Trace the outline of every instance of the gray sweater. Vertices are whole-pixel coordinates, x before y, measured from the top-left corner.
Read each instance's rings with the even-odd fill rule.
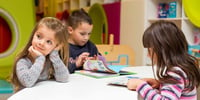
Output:
[[[61,82],[67,82],[69,78],[69,73],[68,69],[59,56],[58,51],[53,51],[49,56],[50,61],[48,60],[46,60],[45,56],[39,56],[36,58],[34,63],[32,63],[30,59],[28,57],[18,60],[16,67],[17,76],[20,82],[23,86],[24,87],[31,87],[35,85],[37,83],[35,82],[41,81],[48,80],[50,75],[50,71],[49,70],[51,66],[53,65],[54,72],[53,74],[56,81]],[[51,64],[52,62],[52,65]]]

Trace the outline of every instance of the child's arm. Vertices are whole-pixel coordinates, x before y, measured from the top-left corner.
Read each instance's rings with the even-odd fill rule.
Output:
[[[159,88],[160,84],[161,83],[157,80],[152,78],[143,78],[141,79],[145,81],[150,85],[151,85],[152,88],[157,89]]]
[[[74,72],[76,69],[76,63],[74,62],[69,62],[68,65],[68,69],[70,73],[74,73]]]
[[[43,69],[43,68],[45,61],[45,56],[41,56],[43,55],[39,56],[36,58],[34,63],[32,63],[30,59],[26,58],[21,59],[17,62],[16,66],[16,70],[17,76],[21,84],[25,87],[32,87],[37,81]]]
[[[174,73],[170,75],[174,80],[178,79],[180,83],[173,84],[167,83],[162,84],[159,86],[161,86],[159,90],[155,89],[149,84],[143,80],[139,80],[139,81],[134,79],[129,80],[128,84],[127,85],[131,88],[129,89],[135,88],[138,93],[146,100],[179,100],[182,95],[181,95],[183,91],[185,84],[184,86],[184,82],[182,76],[179,75],[175,73]],[[192,92],[192,94],[185,96],[191,98],[195,98],[196,93],[194,92]]]
[[[69,72],[66,66],[61,59],[60,60],[59,54],[57,50],[55,50],[51,52],[50,56],[50,60],[52,61],[55,72],[55,76],[54,74],[56,81],[63,82],[67,82],[69,78]]]
[[[71,61],[71,59],[69,59],[69,63],[68,66],[69,64],[68,68],[71,74],[72,72],[73,74],[76,69],[82,69],[83,64],[87,58],[88,58],[89,54],[88,52],[84,52],[78,56],[75,61]],[[73,59],[72,58],[72,60],[73,60]]]

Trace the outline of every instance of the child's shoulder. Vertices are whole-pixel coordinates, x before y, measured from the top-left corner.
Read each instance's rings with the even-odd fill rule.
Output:
[[[167,73],[170,75],[175,76],[182,76],[187,77],[187,76],[184,70],[177,66],[171,68],[173,69]]]
[[[89,40],[87,43],[87,44],[94,45],[96,45],[91,41]]]
[[[89,41],[85,44],[90,48],[97,48],[95,44],[93,42]]]
[[[31,60],[27,57],[22,57],[24,58],[21,58],[17,61],[20,62]]]
[[[23,57],[25,58],[21,58],[17,60],[17,63],[16,61],[17,66],[21,66],[25,64],[31,64],[32,63],[30,59],[27,57]]]

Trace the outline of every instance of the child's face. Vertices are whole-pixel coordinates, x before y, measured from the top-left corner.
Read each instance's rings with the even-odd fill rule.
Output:
[[[40,25],[37,30],[34,34],[32,42],[32,45],[34,49],[40,52],[44,55],[46,56],[47,55],[56,47],[57,43],[57,42],[55,38],[55,32],[53,30],[49,29],[44,25]]]
[[[82,46],[86,44],[88,41],[89,40],[91,31],[92,31],[93,25],[87,24],[89,23],[82,22],[81,25],[80,23],[76,29],[71,28],[73,27],[68,27],[68,31],[70,35],[69,38],[69,43],[76,45]]]

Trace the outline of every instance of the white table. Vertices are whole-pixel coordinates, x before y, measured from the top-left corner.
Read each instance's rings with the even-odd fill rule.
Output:
[[[69,82],[65,83],[60,83],[53,81],[45,81],[37,83],[35,87],[30,88],[26,88],[22,90],[11,96],[8,100],[116,100],[114,99],[121,100],[137,100],[138,96],[137,92],[128,90],[127,88],[123,87],[113,86],[107,85],[108,82],[118,77],[114,77],[110,78],[97,79],[86,76],[75,74],[71,74],[71,76]],[[123,69],[126,70],[132,71],[137,73],[137,74],[133,76],[144,77],[153,77],[151,66],[143,66],[138,67],[128,67]]]

